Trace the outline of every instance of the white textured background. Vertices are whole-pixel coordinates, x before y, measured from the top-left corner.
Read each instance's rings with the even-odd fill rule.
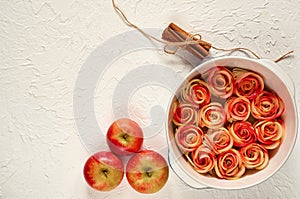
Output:
[[[109,193],[97,193],[88,188],[82,177],[82,170],[84,162],[89,155],[81,143],[75,125],[73,113],[73,91],[78,72],[88,56],[99,44],[116,35],[129,30],[114,12],[110,1],[62,0],[0,0],[0,7],[0,150],[0,198],[6,199],[29,198],[79,198],[139,198],[144,197],[132,190],[124,179],[120,187]],[[273,59],[289,50],[295,50],[295,56],[279,63],[295,81],[298,103],[300,98],[300,66],[300,43],[299,39],[300,21],[300,0],[271,1],[253,0],[236,1],[228,0],[217,1],[213,0],[170,0],[166,1],[154,0],[128,0],[119,2],[129,17],[142,27],[165,28],[170,21],[175,21],[186,29],[201,33],[207,41],[212,41],[216,46],[227,47],[240,46],[249,47],[265,58]],[[300,144],[299,137],[293,152],[287,162],[273,177],[258,185],[247,189],[234,191],[214,190],[194,190],[183,184],[172,171],[167,185],[156,195],[144,196],[148,198],[289,198],[300,198],[300,158]],[[149,120],[149,113],[140,104],[146,91],[142,89],[132,97],[131,104],[137,103],[137,115],[133,115],[140,123],[146,125]],[[160,62],[176,59],[159,52],[147,52],[138,54],[140,62]],[[152,105],[162,103],[170,98],[160,99],[154,88],[147,91],[147,102]],[[134,55],[127,55],[115,64],[129,67],[136,64]],[[112,121],[111,116],[99,115],[99,122],[105,130]],[[184,75],[190,68],[177,60],[177,70]],[[111,107],[103,103],[95,104],[97,114],[102,106],[109,113]],[[107,92],[109,102],[109,92],[104,86],[103,93]],[[113,75],[116,70],[112,70],[108,76]]]

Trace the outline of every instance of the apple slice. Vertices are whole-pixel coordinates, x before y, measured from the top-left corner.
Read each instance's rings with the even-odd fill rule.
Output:
[[[106,137],[107,143],[112,152],[116,154],[116,155],[123,156],[131,155],[138,152],[141,148],[143,143],[143,134],[142,130],[138,124],[132,120],[127,118],[123,118],[118,120],[117,120],[111,124],[106,135]]]
[[[148,194],[158,192],[166,183],[168,179],[169,173],[169,168],[167,163],[165,159],[158,153],[154,151],[150,150],[143,150],[138,153],[129,160],[126,167],[126,176],[128,181],[132,188],[136,190],[137,192],[144,193]]]
[[[89,157],[84,166],[84,177],[88,185],[92,187],[94,189],[101,191],[109,191],[117,187],[121,182],[123,178],[124,174],[124,166],[121,160],[116,156],[113,153],[109,152],[102,151],[102,152],[95,153],[95,154]]]

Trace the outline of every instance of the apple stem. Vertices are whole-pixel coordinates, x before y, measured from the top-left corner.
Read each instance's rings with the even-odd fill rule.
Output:
[[[146,175],[149,177],[153,176],[152,175],[151,169],[147,169],[146,171]]]
[[[150,177],[152,176],[151,172],[146,172],[147,176]]]
[[[124,139],[126,140],[128,136],[129,135],[125,133],[123,136]]]
[[[106,178],[108,177],[108,171],[106,170],[104,170],[102,171]]]

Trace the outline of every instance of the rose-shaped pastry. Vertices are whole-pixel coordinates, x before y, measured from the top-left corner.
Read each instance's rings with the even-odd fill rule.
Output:
[[[193,169],[199,173],[209,175],[226,180],[234,180],[239,178],[244,175],[247,169],[250,171],[247,175],[252,173],[250,170],[262,170],[268,166],[270,159],[270,153],[274,149],[278,148],[286,136],[286,131],[284,122],[284,118],[285,105],[283,100],[277,95],[275,91],[270,90],[264,83],[263,76],[250,70],[235,67],[217,66],[208,70],[204,73],[190,80],[180,91],[178,99],[172,107],[173,119],[171,124],[174,129],[174,140],[187,161]]]
[[[218,155],[217,160],[217,162],[214,168],[215,168],[215,172],[218,177],[222,179],[225,179],[232,180],[240,178],[245,172],[246,169],[242,162],[242,160],[239,152],[233,148],[229,150],[222,153]]]
[[[255,169],[259,170],[263,169],[267,166],[269,161],[269,157],[267,149],[257,143],[252,143],[240,149],[240,152],[243,163],[247,169]]]
[[[180,126],[177,130],[175,134],[175,140],[178,146],[182,151],[184,153],[190,152],[193,151],[201,145],[203,140],[203,134],[202,130],[198,127],[194,125],[188,125],[184,126]]]
[[[271,150],[277,148],[280,144],[281,142],[284,138],[286,133],[285,131],[284,122],[281,120],[263,120],[255,123],[254,126],[255,129],[257,134],[258,140],[265,148]]]
[[[195,124],[198,120],[197,112],[195,107],[190,104],[189,104],[182,102],[180,103],[178,103],[174,108],[173,123],[177,126],[191,124]]]
[[[232,97],[226,101],[225,106],[224,108],[227,114],[227,119],[230,123],[231,122],[239,120],[245,121],[249,118],[250,114],[250,102],[247,98],[243,97]]]
[[[199,114],[199,126],[202,127],[206,127],[214,129],[221,128],[226,121],[226,114],[221,104],[216,102],[213,102],[209,104],[200,109]]]
[[[199,79],[192,79],[188,84],[182,91],[181,93],[181,97],[184,101],[189,102],[200,107],[201,107],[209,103],[211,99],[210,92],[208,88],[207,83]]]
[[[246,70],[238,68],[234,68],[233,71],[233,75],[235,79],[235,92],[237,96],[243,96],[250,100],[254,99],[258,94],[264,90],[264,81],[262,77],[256,73]]]
[[[218,129],[209,129],[206,134],[205,137],[205,142],[209,148],[213,149],[212,150],[215,154],[219,154],[228,150],[232,148],[233,144],[233,139],[226,128],[222,127]]]
[[[284,103],[281,98],[274,93],[272,92],[267,91],[263,91],[252,101],[251,106],[251,112],[253,116],[257,119],[265,119],[269,120],[274,119],[282,115],[282,114],[284,110]]]
[[[222,98],[228,98],[233,94],[234,90],[234,79],[232,73],[226,68],[222,66],[218,66],[209,70],[205,75],[207,74],[207,82],[210,88],[212,93],[216,96]]]
[[[190,163],[198,173],[206,173],[212,170],[214,167],[216,163],[216,157],[214,153],[207,147],[204,145],[202,145],[190,154],[191,156],[192,157],[186,156]]]
[[[233,145],[238,147],[242,147],[257,141],[257,136],[254,128],[250,122],[244,121],[237,121],[233,123],[232,124],[229,128],[229,133],[230,133],[232,137],[234,142]]]

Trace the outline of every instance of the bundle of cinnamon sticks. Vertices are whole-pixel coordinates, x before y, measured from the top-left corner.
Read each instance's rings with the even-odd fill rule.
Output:
[[[184,42],[190,39],[197,42],[196,44],[187,44],[184,46],[186,50],[193,54],[195,56],[201,59],[201,60],[205,58],[209,53],[210,47],[211,49],[211,44],[207,42],[204,41],[200,38],[195,37],[187,32],[175,24],[174,23],[170,23],[168,27],[163,31],[162,35],[162,39],[163,39],[170,42]]]

